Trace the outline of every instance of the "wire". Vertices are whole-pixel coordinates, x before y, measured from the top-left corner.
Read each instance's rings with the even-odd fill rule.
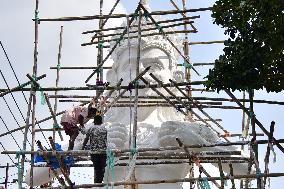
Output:
[[[16,73],[12,65],[7,53],[6,52],[6,51],[1,41],[0,40],[0,44],[7,60],[10,66],[10,68],[11,68],[15,78],[16,78],[17,82],[19,86],[21,85],[18,78]],[[44,138],[50,148],[51,148],[51,147],[46,137],[43,132],[41,127],[40,127],[39,123],[37,123],[38,127],[39,127]],[[9,89],[8,83],[6,81],[4,75],[3,75],[1,70],[0,69],[1,73],[1,74],[6,84],[6,85],[8,88]],[[27,105],[28,103],[27,99],[23,91],[22,89],[21,91],[26,102]],[[25,122],[25,119],[24,120]],[[30,145],[30,142],[29,143]]]
[[[2,98],[4,101],[10,113],[17,124],[19,128],[21,127],[15,116],[10,107],[4,96]],[[31,144],[28,139],[27,140],[31,147]],[[22,129],[21,132],[23,133]]]
[[[16,164],[13,160],[9,154],[6,155],[8,155],[10,159],[13,163],[13,164],[17,165]],[[0,141],[0,143],[1,145],[4,150],[6,151],[6,149]]]
[[[15,142],[19,149],[21,150],[21,148],[18,143],[14,137],[12,133],[10,133],[10,134]],[[1,115],[0,118],[8,131],[10,132],[10,131],[3,119]]]
[[[24,116],[18,105],[17,101],[16,101],[14,96],[13,93],[10,93],[13,99],[13,100],[15,103],[17,107],[17,108],[19,111],[23,119],[24,120],[25,120]],[[7,82],[7,81],[4,76],[2,71],[0,70],[1,75],[6,85],[6,86],[10,92],[10,88]],[[31,133],[30,129],[29,130]]]

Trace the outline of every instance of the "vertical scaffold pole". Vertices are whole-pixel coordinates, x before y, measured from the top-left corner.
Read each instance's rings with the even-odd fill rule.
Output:
[[[185,33],[184,42],[184,54],[187,60],[189,61],[189,42],[188,35],[189,34]],[[191,81],[190,74],[190,69],[187,67],[185,67],[185,77],[187,82],[189,82]],[[191,163],[190,168],[190,173],[189,171],[190,176],[194,178],[194,163]],[[183,10],[186,10],[186,0],[182,0]],[[191,120],[193,119],[193,114],[189,111],[187,111],[187,113]],[[187,95],[191,97],[192,97],[191,88],[191,86],[188,90]],[[187,24],[184,25],[184,30],[187,30]],[[194,183],[190,183],[190,187],[193,188]],[[184,24],[185,23],[190,20],[184,20]],[[186,17],[186,13],[185,14],[184,12],[183,17]],[[185,60],[184,61],[185,63]]]
[[[135,87],[134,107],[134,112],[133,129],[132,146],[133,149],[136,149],[137,139],[137,131],[138,113],[138,99],[139,91],[137,85],[140,82],[136,82]],[[141,41],[141,31],[142,13],[141,9],[140,7],[139,12],[138,27],[138,31],[137,35],[138,35],[137,49],[137,53],[136,70],[136,78],[139,74],[140,67]],[[133,171],[132,179],[135,179],[135,168]],[[136,185],[131,185],[131,187],[132,189],[136,189]],[[140,2],[141,4],[141,1]]]
[[[30,116],[31,110],[32,112],[32,138],[31,151],[34,151],[35,127],[35,116],[36,96],[36,85],[34,84],[33,83],[30,92],[30,94],[28,106],[26,121],[26,125],[24,135],[23,147],[23,151],[26,151],[26,147],[27,137],[29,125]],[[33,77],[36,78],[37,74],[37,63],[38,49],[37,51],[38,45],[38,23],[39,25],[38,11],[39,1],[37,0],[34,2],[36,3],[35,8],[35,31],[34,36],[35,34],[34,49],[34,58],[33,73]],[[23,188],[22,187],[23,178],[24,170],[25,154],[23,153],[22,155],[20,171],[19,179],[18,184],[19,189]],[[31,164],[30,183],[30,187],[33,187],[33,172],[34,162],[33,160],[34,156],[32,153],[31,158]]]
[[[58,87],[59,81],[60,77],[59,79],[59,75],[61,64],[61,56],[62,42],[63,30],[63,26],[61,26],[60,31],[59,47],[58,51],[57,72],[55,87],[56,88]],[[54,107],[54,114],[56,114],[57,110],[57,97],[55,98]],[[56,136],[55,138],[56,128],[57,126],[54,125],[53,128],[53,139],[55,143]],[[56,89],[54,95],[57,96],[58,92]]]
[[[39,0],[36,0],[35,19],[35,33],[34,58],[33,73],[33,77],[36,78],[37,76],[37,71],[38,53],[38,23],[39,25],[38,16],[39,11],[38,8],[39,4]],[[31,151],[34,151],[35,139],[35,126],[36,120],[35,116],[36,108],[36,86],[34,83],[33,87],[32,96],[33,105],[32,106],[32,142]],[[34,160],[34,154],[31,154],[31,167],[30,180],[31,186],[29,187],[33,188],[33,178]]]
[[[100,32],[98,34],[99,38],[98,36],[98,43],[99,41],[98,48],[97,61],[97,65],[100,65],[103,59],[103,50],[104,46],[102,42],[103,38],[101,37],[99,37],[103,34]],[[103,81],[103,67],[101,67],[97,72],[97,79],[95,80],[99,81]],[[102,30],[103,28],[104,22],[103,18],[100,18],[99,21],[99,29]],[[103,13],[103,0],[100,0],[100,14],[102,17]],[[98,89],[96,92],[97,92],[96,96],[99,97],[101,93]],[[95,99],[98,100],[98,98]]]

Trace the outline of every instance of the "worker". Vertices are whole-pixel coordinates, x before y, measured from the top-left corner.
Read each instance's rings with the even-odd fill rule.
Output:
[[[61,118],[61,124],[63,127],[67,136],[68,134],[70,137],[68,150],[73,150],[74,146],[74,142],[77,137],[79,133],[79,130],[83,128],[85,123],[89,121],[90,119],[94,117],[97,111],[97,109],[93,107],[92,108],[93,100],[86,109],[86,107],[78,106],[74,106],[74,107],[70,109],[65,111],[65,112]],[[79,124],[79,127],[76,125]]]
[[[102,126],[103,121],[102,120],[102,116],[97,114],[94,118],[94,124],[90,126],[88,130],[86,132],[86,137],[83,143],[82,149],[83,151],[85,146],[89,140],[90,138],[90,148],[92,151],[103,152],[99,154],[91,154],[91,161],[93,162],[94,168],[94,182],[97,183],[102,183],[104,175],[107,157],[105,151],[107,148],[107,130],[103,124]]]

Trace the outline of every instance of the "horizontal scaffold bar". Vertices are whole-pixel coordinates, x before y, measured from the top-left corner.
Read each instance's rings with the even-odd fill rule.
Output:
[[[188,145],[184,145],[184,148],[202,148],[206,147],[206,148],[210,147],[223,146],[229,146],[246,145],[250,143],[250,141],[239,141],[235,142],[223,142],[211,144],[200,144]],[[76,150],[78,151],[72,150],[74,151],[50,151],[45,153],[47,153],[53,154],[51,153],[68,154],[81,154],[100,153],[105,153],[105,151],[98,151],[80,150]],[[181,147],[173,146],[169,146],[169,147],[149,148],[137,148],[136,151],[139,152],[157,151],[161,151],[176,150],[182,149]],[[3,154],[10,154],[23,153],[30,154],[40,153],[42,152],[34,151],[25,151],[27,152],[21,151],[4,151],[0,153]],[[133,149],[112,149],[111,151],[115,154],[119,154],[129,152],[133,152]],[[256,140],[255,143],[258,144],[267,144],[268,142],[268,140]],[[276,141],[279,143],[284,143],[284,139],[280,139]]]
[[[122,86],[118,87],[112,86],[106,86],[88,85],[88,87],[48,87],[43,87],[40,89],[35,89],[38,91],[59,91],[78,90],[110,90],[117,89],[115,90],[124,89],[129,89],[129,86]],[[152,87],[157,88],[163,87],[161,86],[172,87],[173,87],[173,84],[169,83],[165,84],[162,85],[162,86],[157,84],[143,85],[137,85],[138,90],[139,89],[150,88]],[[191,82],[181,82],[176,85],[180,86],[197,85],[201,85],[205,82],[203,81],[195,81]],[[29,91],[32,89],[30,88],[24,88],[15,90],[16,91]],[[8,89],[0,89],[0,92],[4,92],[8,91]]]
[[[204,177],[190,178],[177,179],[159,180],[146,180],[142,181],[136,180],[138,181],[121,181],[109,183],[87,184],[77,185],[71,186],[75,189],[76,188],[91,188],[96,187],[113,186],[128,185],[147,184],[159,184],[176,183],[187,182],[204,181],[204,179],[208,180],[209,181],[221,180],[240,179],[246,179],[244,178],[251,179],[267,177],[280,177],[284,176],[284,173],[272,173],[266,174],[260,173],[258,174],[238,175],[231,176],[217,177],[210,177],[202,178]],[[61,189],[61,187],[53,187],[49,189]],[[72,187],[67,187],[68,189]]]
[[[52,18],[41,18],[37,20],[41,22],[46,21],[68,21],[87,20],[101,19],[114,18],[118,18],[127,17],[127,15],[126,14],[114,14],[110,15],[97,15],[89,16],[71,17]],[[179,10],[181,11],[176,10],[158,11],[154,11],[148,14],[151,15],[162,15],[173,14],[182,13],[193,12],[208,11],[212,10],[212,7],[207,7],[209,8],[199,8],[195,9]],[[131,14],[129,15],[128,16],[131,17],[136,16],[135,14]],[[32,20],[35,21],[35,19]]]
[[[200,16],[190,16],[192,17],[180,18],[176,19],[168,20],[157,21],[158,24],[168,23],[173,22],[186,20],[200,18]],[[83,32],[82,34],[85,34],[97,32],[109,31],[114,30],[124,29],[126,27],[114,27],[110,28],[106,28],[94,30],[91,30]],[[151,22],[150,23],[146,23],[143,25],[155,25]],[[132,29],[134,27],[138,27],[138,25],[131,25]]]

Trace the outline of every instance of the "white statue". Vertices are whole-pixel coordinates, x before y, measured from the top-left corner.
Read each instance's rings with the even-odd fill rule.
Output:
[[[185,116],[172,107],[155,107],[138,107],[138,131],[137,148],[149,147],[179,146],[175,139],[178,138],[186,145],[199,144],[208,144],[217,143],[221,141],[219,137],[210,129],[204,125],[185,121]],[[151,67],[149,73],[153,73],[156,77],[164,83],[169,83],[169,79],[179,82],[184,80],[182,71],[177,66],[179,56],[177,52],[162,35],[155,35],[157,36],[143,37],[141,43],[141,49],[140,72],[150,65]],[[107,72],[107,80],[111,85],[115,85],[122,77],[123,81],[122,85],[128,85],[130,81],[134,79],[136,71],[137,51],[137,38],[128,40],[121,41],[119,45],[112,54],[113,64],[112,69]],[[122,149],[129,148],[129,131],[130,125],[133,125],[133,114],[134,108],[130,112],[130,107],[122,107],[118,108],[112,107],[106,114],[104,120],[108,128],[108,138],[109,148],[118,149]],[[172,179],[177,179],[184,178],[188,173],[190,168],[188,164],[160,164],[158,165],[145,165],[141,166],[137,165],[135,168],[136,180]],[[155,189],[159,188],[168,189],[182,189],[181,183],[174,183],[172,184],[144,185],[139,185],[139,189]],[[124,181],[128,174],[128,167],[115,167],[115,181]],[[207,148],[189,149],[195,152],[204,151],[208,150],[213,151],[218,151],[237,150],[233,147],[215,147],[211,148]],[[246,174],[247,168],[243,163],[233,167],[235,174]],[[139,96],[157,96],[157,94],[151,89],[139,90]],[[74,149],[81,149],[82,142],[84,137],[83,135],[79,135],[76,140]],[[168,36],[172,42],[178,46],[181,44],[176,35]],[[147,21],[144,17],[141,24],[143,29],[155,26],[146,25]],[[147,74],[142,76],[151,83],[155,83],[153,79]],[[148,0],[142,0],[141,2],[149,11]],[[179,94],[173,86],[170,90],[174,93]],[[159,89],[164,94],[168,96],[166,91]],[[224,166],[224,170],[228,172],[228,166]],[[124,186],[116,186],[117,189],[124,188]],[[150,33],[154,31],[143,32],[142,33],[145,34]],[[116,91],[111,97],[118,95]],[[172,28],[168,28],[163,31],[172,30]],[[130,29],[137,30],[137,26]],[[144,161],[154,161],[152,160],[141,160]],[[112,47],[115,42],[111,42]],[[138,23],[137,19],[134,24]],[[133,89],[132,95],[135,94]],[[47,182],[46,180],[39,183]],[[137,34],[129,34],[132,36]],[[130,95],[129,91],[126,95]],[[120,33],[123,31],[116,31]],[[213,176],[219,176],[218,174]]]
[[[221,141],[219,137],[210,129],[204,125],[184,121],[185,117],[175,109],[171,107],[138,107],[138,130],[137,147],[154,147],[177,146],[176,138],[178,138],[187,145],[196,144],[208,144],[217,143]],[[141,41],[141,49],[140,72],[150,65],[152,67],[148,73],[153,73],[156,77],[164,83],[169,83],[169,79],[173,79],[177,82],[183,81],[183,74],[177,66],[178,58],[178,53],[162,35],[155,35],[157,36],[143,37]],[[114,85],[122,78],[123,82],[122,85],[128,85],[130,81],[134,79],[136,70],[138,39],[122,40],[121,43],[115,50],[112,56],[114,61],[112,69],[107,72],[107,81]],[[133,123],[133,107],[131,112],[129,107],[122,107],[118,108],[112,108],[105,114],[105,121],[109,128],[109,135],[108,140],[110,148],[129,148],[129,125]],[[187,164],[165,165],[161,165],[136,166],[136,180],[167,179],[178,179],[183,178],[189,173],[189,167]],[[139,188],[146,189],[158,188],[169,189],[181,189],[182,185],[178,182],[173,184],[147,185],[140,185]],[[214,148],[191,149],[195,152],[208,150],[212,151],[220,151],[235,150],[238,148],[232,147],[212,147]],[[128,168],[116,167],[116,180],[124,180],[128,172]],[[157,96],[157,93],[150,89],[139,90],[139,96]],[[234,167],[235,174],[246,174],[248,168],[242,164]],[[180,43],[176,36],[168,36],[172,42],[179,46]],[[142,29],[153,27],[145,24],[150,21],[142,19]],[[151,83],[155,83],[153,79],[147,74],[142,76]],[[170,90],[176,94],[178,94],[173,86]],[[169,96],[166,91],[159,89],[164,94]],[[225,166],[223,170],[228,171],[228,166]],[[113,93],[113,98],[119,93]],[[138,30],[135,27],[130,30]],[[136,20],[134,24],[139,23]],[[151,32],[142,32],[145,34]],[[115,188],[124,188],[122,186]],[[135,94],[133,89],[132,95]],[[166,30],[172,30],[171,28]],[[115,43],[114,41],[111,46]]]

